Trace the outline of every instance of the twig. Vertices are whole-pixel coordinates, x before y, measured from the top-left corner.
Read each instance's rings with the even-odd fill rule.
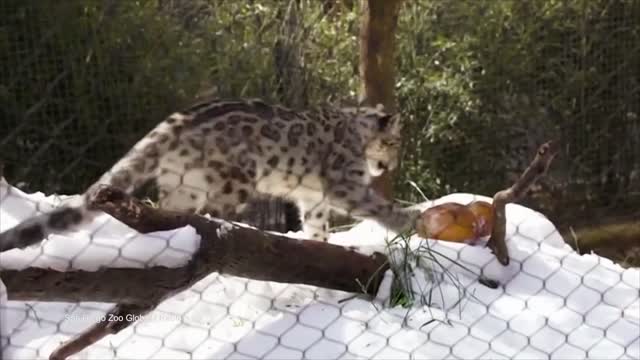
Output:
[[[487,245],[493,252],[500,263],[505,266],[509,264],[509,255],[505,240],[506,234],[506,217],[505,212],[506,204],[517,201],[525,195],[527,191],[548,169],[551,162],[557,153],[559,145],[557,141],[549,141],[539,147],[536,156],[518,180],[510,188],[500,191],[494,195],[493,200],[494,218],[495,220],[491,235]]]
[[[51,353],[49,359],[52,360],[63,360],[70,356],[74,355],[108,335],[117,333],[132,324],[136,319],[152,310],[157,304],[150,305],[118,304],[107,313],[100,321],[76,336],[62,344]]]

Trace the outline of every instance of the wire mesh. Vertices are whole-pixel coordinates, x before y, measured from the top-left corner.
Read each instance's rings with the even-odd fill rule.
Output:
[[[580,256],[566,244],[567,230],[586,225],[635,223],[640,195],[640,81],[640,3],[636,1],[603,1],[465,2],[454,0],[405,3],[398,24],[398,100],[405,124],[401,167],[396,194],[408,200],[421,200],[405,183],[415,181],[431,199],[456,191],[489,195],[515,181],[542,142],[560,137],[563,148],[549,174],[524,203],[548,216],[553,225],[535,212],[515,206],[507,209],[511,264],[503,269],[491,255],[476,247],[414,239],[410,246],[416,255],[408,282],[415,293],[398,295],[390,284],[392,273],[376,299],[348,298],[350,294],[303,285],[283,284],[212,274],[182,293],[167,300],[131,326],[100,341],[75,356],[82,358],[625,358],[640,358],[640,276],[636,268],[625,269],[594,255]],[[0,190],[0,230],[5,231],[36,213],[51,210],[58,200],[20,192],[80,194],[164,117],[204,96],[258,97],[300,108],[355,98],[357,84],[357,49],[358,5],[351,2],[265,1],[29,2],[2,0],[0,27],[0,90],[1,106],[0,156],[7,181]],[[2,253],[2,268],[49,267],[63,271],[79,268],[177,266],[188,260],[197,246],[197,237],[189,228],[143,235],[104,215],[70,235],[53,235],[43,245]],[[105,316],[110,304],[2,300],[1,343],[4,358],[44,358],[58,345]],[[337,166],[344,189],[333,188],[332,196],[320,198],[323,210],[298,209],[299,215],[326,220],[328,205],[363,211],[373,195],[361,192],[360,183],[348,181],[344,164]],[[290,204],[264,202],[251,205],[250,217],[259,227],[282,231],[300,227]],[[313,166],[324,166],[313,150],[297,151],[292,167],[284,156],[270,169],[255,169],[257,177],[291,179],[294,193],[308,185],[295,172],[308,172],[301,159],[306,155]],[[175,198],[179,210],[189,210],[211,191],[184,182],[191,175],[178,170],[174,190],[142,191],[141,196]],[[385,245],[385,231],[371,221],[333,236],[332,241],[345,245]],[[623,266],[638,265],[637,238],[620,248],[568,242],[581,253],[595,249]],[[493,290],[478,284],[478,274],[499,277],[505,286]],[[321,222],[305,230],[305,238],[325,230]],[[225,195],[238,196],[221,188],[214,196],[217,206]],[[236,210],[222,206],[215,215],[230,215]],[[395,212],[378,219],[395,225]],[[355,140],[334,148],[350,152]],[[479,197],[463,196],[452,200],[467,203]],[[238,134],[225,134],[216,147]],[[307,145],[320,139],[309,135]]]

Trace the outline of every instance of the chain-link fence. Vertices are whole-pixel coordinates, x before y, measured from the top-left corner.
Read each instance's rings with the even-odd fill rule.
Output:
[[[45,358],[64,340],[73,337],[96,322],[108,320],[119,322],[137,320],[133,325],[96,343],[77,355],[82,358],[387,358],[590,358],[636,358],[640,355],[638,270],[623,269],[602,258],[592,255],[580,256],[565,245],[554,226],[542,216],[525,208],[514,206],[507,211],[511,266],[504,267],[482,248],[453,243],[413,239],[410,248],[419,261],[407,259],[412,268],[409,279],[411,294],[400,295],[392,288],[390,271],[374,299],[354,298],[348,293],[302,285],[289,285],[214,274],[209,275],[185,291],[162,302],[158,308],[144,315],[111,319],[109,304],[90,302],[69,303],[49,302],[3,302],[3,348],[7,358]],[[53,236],[44,246],[2,254],[3,268],[48,267],[61,271],[77,270],[100,271],[101,266],[135,268],[158,265],[174,267],[187,262],[199,243],[193,229],[186,228],[143,235],[103,214],[81,232],[65,236]],[[45,209],[52,199],[26,195],[5,185],[2,189],[3,216],[13,216],[13,223],[31,215],[34,208]],[[386,244],[384,228],[369,222],[335,235],[331,242],[384,250]],[[493,289],[477,282],[481,271],[486,277],[499,280],[505,286]],[[453,195],[437,201],[468,203],[479,198],[471,195]],[[10,289],[24,294],[11,279],[5,278]],[[404,248],[397,247],[401,259],[406,259]]]
[[[333,234],[330,242],[379,250],[395,263],[402,248],[407,278],[391,286],[391,270],[374,300],[306,285],[287,285],[212,273],[183,292],[168,299],[131,326],[101,340],[77,355],[84,358],[625,358],[640,358],[640,287],[637,207],[640,202],[640,119],[640,1],[427,1],[406,2],[398,19],[397,86],[399,108],[405,123],[396,195],[404,200],[425,201],[408,181],[414,182],[429,199],[456,192],[490,195],[512,184],[527,166],[541,143],[557,138],[562,146],[548,173],[522,202],[549,217],[519,206],[507,206],[507,240],[511,261],[505,268],[484,248],[457,243],[405,239],[388,248],[387,232],[372,221]],[[362,190],[360,172],[381,170],[389,165],[374,151],[372,168],[353,167],[345,157],[363,152],[371,133],[361,136],[338,118],[345,115],[332,109],[302,116],[260,102],[189,105],[204,97],[254,97],[304,110],[320,103],[353,104],[357,94],[359,5],[350,1],[105,1],[29,2],[2,0],[0,27],[0,120],[0,157],[7,182],[0,191],[0,232],[51,208],[57,200],[23,192],[80,194],[136,144],[125,165],[142,173],[165,172],[165,182],[142,187],[148,178],[112,170],[102,180],[121,187],[141,187],[137,194],[164,208],[233,218],[256,186],[275,195],[305,198],[300,209],[283,202],[250,202],[244,221],[281,232],[301,228],[296,216],[302,215],[304,237],[323,238],[330,207],[348,214],[373,218],[398,231],[410,214],[401,211],[387,212],[384,201]],[[188,227],[144,235],[99,212],[76,233],[52,236],[43,245],[1,253],[2,269],[41,267],[61,270],[184,265],[197,249],[199,237]],[[7,301],[1,298],[2,346],[5,358],[41,358],[106,315],[111,304]],[[317,197],[317,183],[301,175],[322,171],[337,183]],[[362,113],[360,121],[391,130],[394,120]],[[438,200],[468,204],[479,196],[456,195]],[[479,276],[499,281],[497,290],[478,283]],[[169,114],[183,111],[137,142]],[[336,142],[331,153],[320,152],[326,139]],[[246,141],[259,133],[271,143]],[[578,255],[595,249],[615,262],[595,255]],[[270,125],[252,125],[265,116]],[[174,154],[163,160],[156,154],[168,151]],[[214,134],[214,142],[206,143],[204,134]],[[180,142],[158,140],[174,135]],[[380,143],[390,146],[394,139],[384,138]],[[263,163],[246,154],[259,154]]]

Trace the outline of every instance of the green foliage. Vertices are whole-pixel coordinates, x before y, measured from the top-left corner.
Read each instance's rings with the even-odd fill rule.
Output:
[[[185,40],[183,34],[169,17],[159,14],[150,3],[120,2],[105,9],[98,1],[33,2],[12,1],[4,5],[5,18],[0,26],[0,52],[4,54],[1,68],[9,70],[0,77],[0,93],[2,128],[0,152],[7,165],[7,176],[25,182],[25,187],[35,190],[77,192],[120,156],[151,126],[196,92],[206,69],[198,53],[203,51],[196,42]]]
[[[398,187],[405,198],[410,197],[404,179],[415,180],[431,197],[457,191],[491,194],[514,181],[512,176],[522,171],[535,153],[537,146],[550,139],[562,139],[564,151],[554,164],[547,190],[552,201],[561,208],[571,202],[582,209],[619,203],[631,188],[630,173],[637,168],[639,152],[637,144],[640,80],[640,4],[636,1],[545,0],[523,1],[474,1],[440,0],[408,2],[400,17],[397,58],[399,79],[397,90],[402,111],[413,120],[410,126],[402,176]],[[551,204],[537,203],[541,208]]]

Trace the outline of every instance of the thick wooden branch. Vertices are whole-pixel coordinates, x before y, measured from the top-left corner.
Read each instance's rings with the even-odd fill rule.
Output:
[[[142,233],[174,229],[191,225],[201,237],[200,246],[187,265],[177,268],[170,268],[158,266],[144,269],[120,268],[107,268],[96,272],[84,271],[73,271],[61,272],[49,269],[36,268],[0,271],[0,276],[6,287],[9,300],[67,301],[90,301],[119,303],[106,315],[106,320],[99,322],[59,347],[50,355],[50,359],[65,359],[110,334],[114,334],[132,324],[127,315],[142,315],[152,310],[163,300],[188,288],[209,274],[215,272],[254,279],[290,283],[298,283],[351,292],[375,295],[389,266],[386,255],[376,253],[371,256],[363,255],[345,247],[314,241],[305,241],[267,233],[251,228],[240,226],[221,220],[154,209],[114,188],[106,187],[98,190],[90,203],[91,209],[104,211],[134,229]],[[110,314],[121,316],[121,320],[109,320]]]
[[[106,187],[99,190],[91,202],[94,209],[104,211],[134,229],[142,233],[173,229],[191,225],[202,238],[199,249],[187,265],[177,268],[168,268],[160,266],[148,268],[108,268],[97,271],[71,271],[61,272],[49,269],[31,268],[20,270],[1,270],[0,275],[7,288],[9,300],[123,302],[138,303],[161,298],[188,287],[210,273],[215,272],[254,279],[290,283],[299,283],[356,293],[365,292],[371,295],[376,293],[384,272],[388,268],[386,255],[377,253],[370,257],[341,246],[313,241],[305,241],[263,232],[256,229],[234,225],[225,221],[166,211],[152,208],[114,188]],[[369,283],[370,287],[365,289],[360,288],[362,283]]]
[[[494,224],[490,238],[487,245],[494,253],[498,261],[505,266],[509,264],[509,255],[505,240],[506,234],[506,204],[517,201],[523,197],[527,191],[541,176],[545,174],[558,151],[558,142],[554,141],[549,141],[539,147],[536,156],[518,180],[510,188],[500,191],[494,195],[493,201],[494,217]]]

